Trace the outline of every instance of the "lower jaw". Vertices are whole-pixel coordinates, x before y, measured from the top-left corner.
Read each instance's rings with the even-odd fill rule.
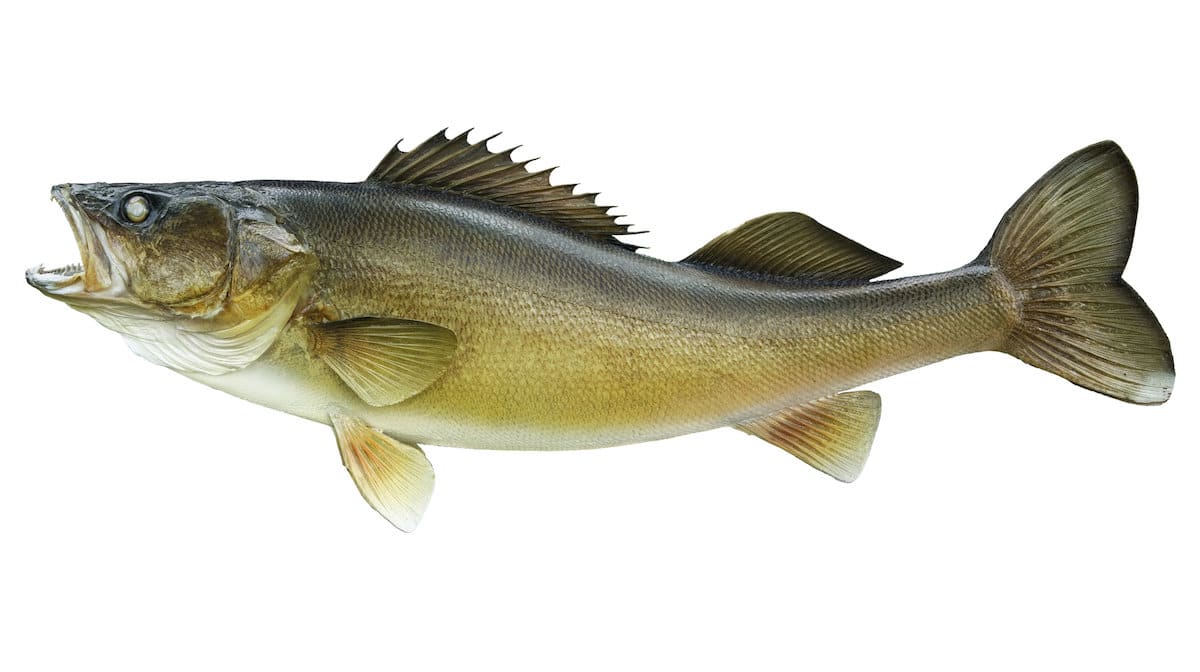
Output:
[[[40,265],[30,269],[26,272],[27,282],[44,291],[53,292],[63,290],[84,280],[84,269],[82,264],[75,263],[56,268],[47,269]]]

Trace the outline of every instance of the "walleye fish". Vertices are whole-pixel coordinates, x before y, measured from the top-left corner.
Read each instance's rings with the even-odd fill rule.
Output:
[[[1169,342],[1155,316],[1121,276],[1130,251],[1137,207],[1135,174],[1121,149],[1110,141],[1086,147],[1053,167],[1010,208],[982,252],[963,267],[932,275],[875,281],[901,264],[826,228],[806,215],[784,211],[751,219],[674,264],[637,253],[625,225],[573,185],[552,185],[547,171],[532,172],[506,152],[441,132],[407,153],[394,146],[365,181],[354,183],[279,181],[59,185],[51,193],[67,214],[83,263],[27,272],[28,283],[121,334],[136,354],[238,397],[332,426],[343,462],[364,498],[393,525],[408,532],[416,526],[433,492],[434,472],[419,443],[487,449],[583,449],[635,443],[728,426],[762,438],[839,480],[851,481],[860,473],[876,430],[881,400],[875,392],[847,390],[896,373],[966,353],[999,350],[1090,390],[1140,405],[1166,402],[1175,381]]]

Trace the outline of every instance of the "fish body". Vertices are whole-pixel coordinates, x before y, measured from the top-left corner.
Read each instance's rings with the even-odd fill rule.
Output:
[[[348,469],[368,501],[402,530],[414,527],[432,490],[432,471],[417,444],[520,450],[596,448],[640,442],[728,426],[762,437],[843,481],[858,476],[881,410],[877,394],[847,391],[877,379],[961,354],[999,349],[1096,391],[1139,404],[1166,401],[1174,376],[1167,336],[1141,300],[1120,278],[1132,237],[1137,192],[1131,169],[1116,144],[1101,143],[1068,157],[1030,189],[1006,215],[984,252],[956,270],[933,275],[872,281],[899,265],[797,213],[776,213],[749,221],[677,263],[638,254],[619,238],[626,230],[588,195],[578,195],[464,137],[434,137],[409,154],[393,149],[367,181],[356,183],[274,181],[164,185],[72,185],[55,188],[80,242],[84,265],[61,272],[30,271],[29,282],[124,334],[135,351],[203,383],[260,404],[333,426]]]
[[[308,353],[306,327],[294,320],[273,350],[239,374],[202,376],[201,381],[259,403],[324,422],[331,400],[390,433],[421,443],[492,449],[570,449],[621,445],[732,425],[926,363],[995,346],[1016,317],[1015,301],[987,268],[972,267],[938,275],[840,287],[765,282],[694,265],[670,263],[575,234],[550,222],[470,198],[408,186],[260,183],[247,185],[290,207],[287,218],[321,263],[312,281],[324,305],[337,307],[337,318],[366,315],[414,319],[447,327],[459,338],[454,361],[427,389],[401,404],[375,408],[356,396],[329,367]]]

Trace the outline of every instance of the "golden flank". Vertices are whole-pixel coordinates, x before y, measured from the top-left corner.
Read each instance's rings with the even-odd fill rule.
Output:
[[[851,481],[861,472],[881,414],[878,394],[853,388],[915,367],[977,351],[999,350],[1099,393],[1141,405],[1166,402],[1175,378],[1168,339],[1150,310],[1121,276],[1132,244],[1138,191],[1131,165],[1115,143],[1101,142],[1067,157],[1032,186],[1006,213],[983,251],[965,266],[940,274],[875,281],[901,265],[793,211],[763,215],[721,235],[678,263],[651,258],[623,240],[628,228],[572,185],[551,185],[547,171],[535,172],[465,135],[438,134],[408,153],[393,148],[364,182],[351,183],[275,181],[156,184],[68,184],[52,189],[77,238],[82,264],[27,271],[28,283],[121,334],[138,355],[241,398],[332,426],[346,467],[369,504],[402,531],[415,528],[433,492],[434,472],[419,443],[487,449],[581,449],[628,444],[729,426],[760,437],[837,479]]]

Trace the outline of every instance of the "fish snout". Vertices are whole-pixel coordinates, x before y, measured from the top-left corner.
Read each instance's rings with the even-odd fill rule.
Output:
[[[51,197],[59,206],[69,222],[78,250],[81,261],[48,269],[43,264],[26,270],[26,282],[48,295],[61,298],[94,295],[110,290],[114,286],[113,257],[107,236],[89,213],[102,209],[101,198],[90,194],[88,185],[65,183],[51,187]]]

